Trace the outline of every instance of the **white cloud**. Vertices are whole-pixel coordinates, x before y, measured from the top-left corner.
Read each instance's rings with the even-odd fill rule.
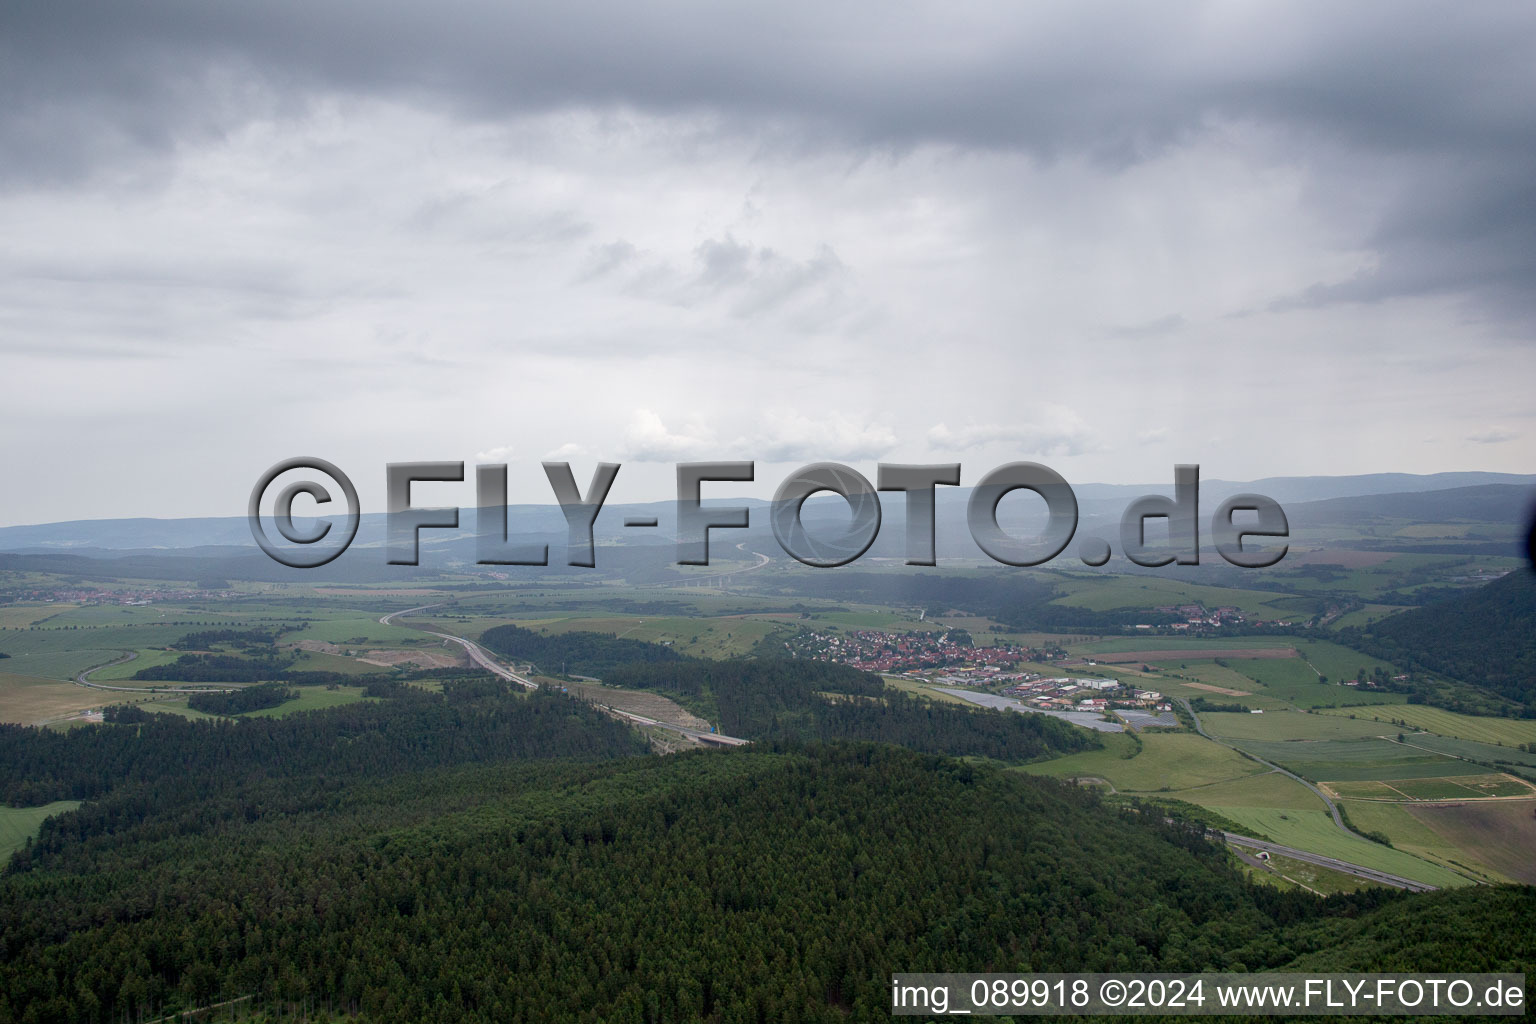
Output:
[[[1498,427],[1492,427],[1488,429],[1468,436],[1467,440],[1472,443],[1483,445],[1503,444],[1517,439],[1520,435],[1513,431]]]
[[[941,422],[929,430],[928,440],[935,449],[961,451],[978,448],[1005,447],[1022,456],[1080,455],[1097,450],[1101,446],[1092,430],[1077,412],[1060,406],[1047,406],[1036,410],[1031,419],[1008,424],[982,424],[970,423],[953,429]]]
[[[623,459],[641,462],[673,462],[702,460],[719,454],[707,432],[694,424],[688,433],[675,432],[667,427],[659,415],[646,408],[635,411],[624,433]]]
[[[849,462],[876,460],[889,453],[898,443],[895,434],[884,425],[862,423],[839,412],[820,418],[796,413],[776,412],[767,415],[752,445],[753,457],[767,463],[824,461]]]
[[[513,460],[515,455],[514,448],[510,446],[500,446],[477,452],[474,457],[476,462],[485,463],[505,463]]]

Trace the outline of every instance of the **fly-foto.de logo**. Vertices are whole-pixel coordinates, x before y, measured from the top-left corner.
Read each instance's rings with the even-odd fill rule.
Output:
[[[879,491],[901,493],[905,502],[905,560],[908,565],[936,565],[936,489],[961,484],[960,464],[878,464],[876,484],[849,466],[824,461],[799,468],[782,482],[767,510],[774,538],[787,554],[810,567],[831,568],[858,560],[877,539],[883,518]],[[279,462],[263,473],[250,494],[247,517],[255,540],[272,559],[295,568],[315,568],[336,559],[356,538],[362,512],[355,485],[337,466],[320,458],[298,457]],[[986,556],[1009,566],[1038,566],[1060,555],[1077,535],[1078,501],[1069,483],[1048,466],[1013,461],[991,470],[972,488],[965,516],[970,535]],[[1200,562],[1199,466],[1179,465],[1174,468],[1174,496],[1145,495],[1129,503],[1119,521],[1119,546],[1124,556],[1140,566],[1195,565]],[[704,506],[703,485],[755,481],[753,461],[686,462],[676,465],[676,560],[679,565],[709,565],[710,531],[749,528],[751,510],[744,506]],[[421,529],[458,530],[459,508],[413,506],[410,491],[415,483],[465,481],[464,462],[413,462],[386,464],[386,561],[392,565],[418,565]],[[1259,494],[1238,494],[1224,499],[1209,520],[1216,553],[1233,566],[1256,569],[1276,564],[1288,550],[1284,543],[1256,547],[1249,538],[1286,539],[1289,524],[1278,502]],[[485,464],[475,467],[476,549],[478,565],[548,566],[548,544],[514,542],[508,534],[507,465]],[[567,462],[544,462],[543,469],[567,524],[567,564],[595,567],[594,527],[621,467],[614,463],[599,463],[584,494]],[[330,487],[313,479],[297,479],[278,488],[268,518],[287,546],[276,544],[263,523],[262,505],[281,477],[309,470],[327,475],[346,501],[347,513],[338,531],[324,518],[304,527],[294,522],[294,503],[303,494],[319,508],[334,501]],[[997,514],[1002,498],[1021,489],[1044,500],[1049,519],[1041,532],[1026,536],[1003,530]],[[824,492],[842,497],[851,513],[846,525],[809,529],[801,516],[806,499]],[[1100,567],[1112,557],[1111,543],[1100,536],[1082,537],[1077,554],[1084,564]],[[1168,544],[1148,544],[1148,520],[1166,519]],[[657,528],[657,516],[625,518],[624,528]]]

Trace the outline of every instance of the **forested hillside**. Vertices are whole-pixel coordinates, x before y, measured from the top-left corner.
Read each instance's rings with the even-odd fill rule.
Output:
[[[1530,930],[1510,926],[1536,913],[1531,889],[1417,898],[1380,891],[1326,901],[1246,885],[1217,846],[1156,817],[1109,810],[1072,785],[863,744],[694,754],[593,764],[509,763],[409,772],[339,787],[318,777],[255,780],[224,797],[164,809],[116,791],[103,802],[134,815],[64,815],[0,884],[0,1020],[100,1020],[241,996],[359,1013],[364,1021],[884,1021],[892,970],[1188,970],[1280,967],[1345,936],[1352,969],[1406,964],[1421,969],[1535,970]],[[1405,936],[1391,916],[1413,912],[1427,924]]]
[[[486,630],[479,639],[486,647],[512,661],[533,663],[546,673],[566,673],[601,676],[617,665],[629,663],[679,661],[681,657],[668,647],[593,631],[577,631],[548,635],[508,624]]]
[[[865,740],[897,744],[921,752],[979,756],[1016,763],[1100,746],[1097,735],[1049,716],[955,706],[912,697],[888,688],[880,677],[834,663],[784,659],[763,659],[751,661],[691,661],[674,664],[621,666],[608,674],[606,681],[619,686],[657,690],[676,695],[716,717],[723,733],[753,739]]]
[[[148,714],[134,706],[112,711],[109,724],[60,731],[0,724],[0,803],[22,806],[66,799],[91,800],[120,789],[138,799],[178,803],[262,779],[316,776],[333,780],[409,771],[468,762],[533,758],[587,758],[632,755],[648,749],[635,732],[573,699],[545,690],[526,697],[508,690],[506,683],[487,677],[443,682],[444,693],[434,694],[397,683],[373,683],[369,691],[389,698],[285,717],[195,721],[168,714]]]
[[[1521,568],[1499,579],[1435,604],[1405,611],[1374,624],[1367,633],[1356,630],[1340,631],[1343,642],[1369,651],[1397,664],[1441,673],[1489,691],[1523,706],[1529,714],[1536,715],[1536,574]]]

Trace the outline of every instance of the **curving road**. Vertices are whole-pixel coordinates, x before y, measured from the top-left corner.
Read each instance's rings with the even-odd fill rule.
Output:
[[[760,552],[752,551],[758,562],[745,568],[700,575],[692,575],[680,580],[672,580],[634,585],[634,589],[692,586],[702,581],[733,576],[763,568],[771,562],[771,557]],[[746,543],[736,544],[737,549],[746,552]]]
[[[1296,859],[1345,871],[1356,876],[1415,891],[1431,891],[1436,887],[1345,862],[1280,846],[1261,840],[1224,833],[1230,841],[1260,849],[1268,849]],[[1198,716],[1186,698],[1177,698],[1189,713],[1199,735],[1228,748],[1304,785],[1325,803],[1337,827],[1347,834],[1369,842],[1373,841],[1346,826],[1338,807],[1330,797],[1315,784],[1281,766],[1232,744],[1214,737],[1206,732]]]
[[[78,685],[94,689],[118,692],[170,694],[183,693],[192,694],[196,693],[227,692],[242,689],[243,685],[222,687],[215,684],[202,684],[194,686],[120,686],[91,682],[88,677],[96,671],[136,660],[139,655],[134,651],[127,651],[116,659],[85,669],[76,675],[74,682]]]
[[[537,689],[538,685],[499,663],[480,646],[467,638],[418,627],[404,627],[418,630],[461,645],[472,662],[476,665],[508,681],[514,682],[531,691]],[[445,602],[437,603],[397,611],[381,616],[378,621],[383,625],[392,625],[392,621],[395,617],[438,607]]]
[[[737,746],[749,744],[749,740],[691,728],[638,715],[595,702],[589,702],[594,707],[613,717],[636,724],[657,727],[699,742],[723,746]],[[406,626],[462,645],[475,664],[503,678],[521,685],[530,690],[538,689],[538,684],[520,675],[499,663],[477,643],[467,638],[418,627]],[[377,621],[384,625],[390,625],[395,617],[440,606],[441,602],[386,614]]]

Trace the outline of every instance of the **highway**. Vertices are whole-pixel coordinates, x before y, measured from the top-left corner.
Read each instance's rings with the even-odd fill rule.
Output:
[[[1259,839],[1228,832],[1221,832],[1224,839],[1232,845],[1259,850],[1342,872],[1370,881],[1415,892],[1435,891],[1438,887],[1410,879],[1336,859]]]
[[[460,636],[425,629],[421,631],[461,645],[474,664],[508,681],[517,683],[530,691],[538,688],[538,684],[522,676],[498,662],[475,642]],[[390,625],[395,617],[438,607],[442,603],[438,603],[392,612],[380,617],[378,621],[383,625]]]
[[[739,746],[749,744],[749,740],[673,724],[635,714],[595,702],[589,702],[594,707],[613,717],[636,724],[659,728],[699,742],[721,746]],[[509,681],[515,682],[530,690],[538,689],[538,684],[518,674],[497,661],[479,645],[465,637],[414,627],[404,627],[421,629],[421,631],[461,645],[475,664]],[[395,617],[440,606],[432,604],[386,614],[377,621],[384,625],[390,625]]]
[[[1414,891],[1431,891],[1437,887],[1349,863],[1252,838],[1224,832],[1229,842],[1278,853],[1299,860],[1344,871],[1355,876]],[[1187,699],[1177,698],[1190,714],[1198,734],[1298,782],[1313,792],[1325,803],[1337,827],[1347,834],[1371,842],[1346,825],[1336,804],[1317,786],[1301,776],[1235,745],[1213,737],[1205,731],[1198,716]]]
[[[87,669],[77,674],[74,681],[77,685],[100,690],[145,694],[154,693],[159,694],[229,692],[243,688],[242,686],[220,686],[216,684],[199,684],[192,686],[120,686],[91,682],[88,677],[96,671],[135,660],[138,656],[137,652],[128,651],[118,658]]]
[[[743,568],[698,575],[690,575],[681,579],[641,584],[636,584],[635,589],[639,589],[694,586],[704,581],[725,578],[759,569],[771,563],[771,557],[760,552],[749,552],[759,560],[753,565]],[[746,552],[746,543],[736,544],[737,549]]]

